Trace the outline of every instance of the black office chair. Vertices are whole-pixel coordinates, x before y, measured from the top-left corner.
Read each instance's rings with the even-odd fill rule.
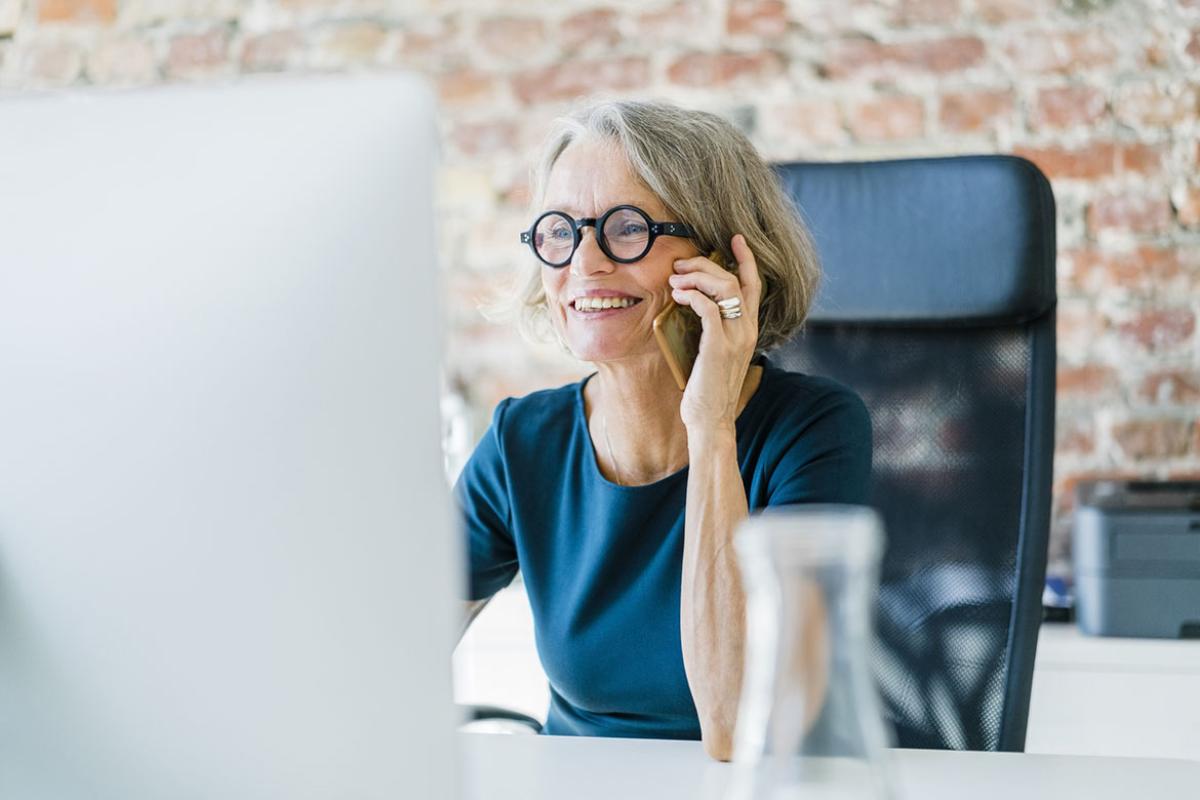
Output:
[[[859,392],[871,412],[875,439],[872,503],[882,514],[889,539],[881,574],[875,673],[900,746],[1020,751],[1024,745],[1045,569],[1051,497],[1055,376],[1055,207],[1049,183],[1032,163],[1013,157],[983,156],[863,163],[782,165],[777,171],[811,227],[824,267],[823,283],[805,331],[772,356],[784,368],[832,377]]]

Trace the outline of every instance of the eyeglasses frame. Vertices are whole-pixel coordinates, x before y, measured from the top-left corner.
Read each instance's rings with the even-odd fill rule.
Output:
[[[521,243],[528,244],[536,257],[543,263],[552,268],[560,269],[569,265],[582,242],[582,228],[592,227],[596,234],[596,242],[605,256],[616,263],[629,264],[635,263],[643,259],[648,255],[659,236],[675,236],[685,238],[695,238],[696,234],[692,228],[684,223],[655,221],[642,208],[629,204],[622,204],[609,209],[599,217],[582,218],[576,219],[563,211],[550,210],[539,215],[528,230],[520,233]],[[618,257],[612,253],[607,244],[607,238],[603,232],[604,226],[611,215],[622,210],[632,210],[642,216],[648,223],[649,239],[645,249],[638,257],[629,259]],[[551,215],[558,215],[568,220],[571,224],[574,237],[574,242],[568,257],[560,263],[553,263],[544,258],[537,250],[534,238],[538,226],[542,220]]]

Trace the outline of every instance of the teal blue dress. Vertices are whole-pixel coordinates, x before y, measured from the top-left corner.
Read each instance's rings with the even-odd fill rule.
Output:
[[[599,471],[584,412],[583,388],[588,380],[503,401],[454,488],[465,522],[469,600],[488,598],[521,572],[533,612],[537,650],[550,683],[550,701],[545,734],[699,739],[701,730],[682,661],[679,617],[687,467],[650,485],[626,487],[607,481]],[[738,461],[750,509],[805,503],[867,503],[871,463],[871,424],[863,403],[853,392],[831,380],[779,370],[764,359],[761,383],[736,422]]]

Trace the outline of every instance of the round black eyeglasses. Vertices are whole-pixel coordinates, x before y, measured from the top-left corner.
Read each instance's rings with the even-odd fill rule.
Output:
[[[606,211],[601,217],[574,219],[563,211],[547,211],[538,217],[529,230],[521,232],[521,242],[529,245],[538,259],[554,269],[568,266],[582,240],[582,228],[593,227],[600,250],[611,260],[620,263],[634,263],[645,257],[652,247],[656,238],[661,235],[694,238],[695,232],[684,223],[652,221],[645,211],[633,205],[620,205]]]

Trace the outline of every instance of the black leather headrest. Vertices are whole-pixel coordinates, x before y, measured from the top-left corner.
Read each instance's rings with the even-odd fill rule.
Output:
[[[783,183],[809,225],[823,264],[822,284],[808,320],[814,323],[975,324],[1014,323],[1036,318],[1055,306],[1055,206],[1048,180],[1031,162],[1013,156],[967,156],[957,157],[850,163],[800,163],[775,166]]]

